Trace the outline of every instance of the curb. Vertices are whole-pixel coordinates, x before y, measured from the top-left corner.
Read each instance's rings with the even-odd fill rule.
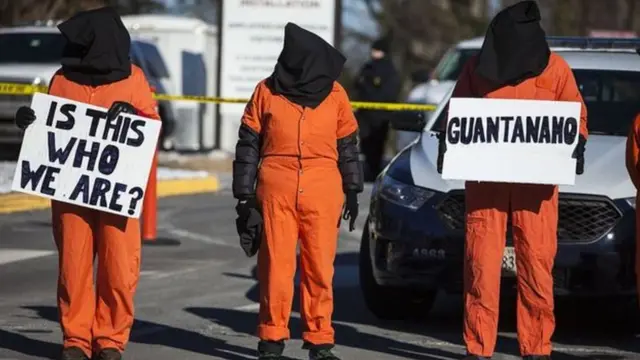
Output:
[[[203,178],[175,179],[159,180],[157,184],[157,197],[160,198],[173,196],[186,195],[215,192],[220,189],[220,182],[218,178],[214,176],[208,176]],[[51,207],[51,199],[15,192],[12,193],[0,194],[0,214],[6,214],[46,209]]]

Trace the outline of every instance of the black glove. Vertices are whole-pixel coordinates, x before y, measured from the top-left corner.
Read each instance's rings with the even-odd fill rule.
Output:
[[[580,134],[578,143],[572,155],[572,157],[576,159],[576,174],[579,175],[583,174],[584,170],[584,155],[586,144],[586,139],[582,134],[581,136]]]
[[[442,175],[443,168],[444,156],[447,149],[446,146],[446,133],[443,131],[437,135],[438,141],[438,149],[437,168],[437,172]]]
[[[107,120],[111,121],[116,118],[120,115],[124,113],[131,114],[138,114],[134,106],[127,102],[119,101],[114,101],[108,111],[107,116]]]
[[[258,208],[255,198],[241,199],[236,206],[236,210],[238,217],[236,220],[236,226],[238,234],[240,238],[240,246],[248,257],[254,256],[259,251],[263,233],[263,218]]]
[[[34,110],[27,106],[21,106],[17,111],[15,115],[15,123],[17,127],[23,130],[25,129],[36,120],[36,116]]]
[[[359,207],[357,195],[357,192],[353,191],[348,191],[346,195],[346,201],[342,218],[345,220],[349,220],[349,231],[353,231],[355,228],[355,221],[358,215]]]

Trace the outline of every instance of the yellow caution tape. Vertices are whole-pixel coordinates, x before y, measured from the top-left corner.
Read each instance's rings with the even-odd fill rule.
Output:
[[[429,104],[393,103],[368,102],[352,102],[352,108],[357,109],[384,110],[389,111],[431,111],[435,109],[435,105]],[[176,95],[154,94],[155,99],[163,101],[192,101],[202,103],[215,103],[219,104],[226,103],[246,104],[250,99],[212,97],[202,96]],[[49,89],[45,86],[33,85],[29,84],[7,83],[0,83],[0,95],[30,95],[37,92],[41,92],[46,93]]]

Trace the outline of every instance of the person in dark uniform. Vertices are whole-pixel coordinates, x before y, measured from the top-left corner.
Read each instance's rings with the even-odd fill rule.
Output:
[[[392,61],[388,55],[389,49],[389,39],[381,38],[373,43],[371,51],[371,59],[362,68],[358,76],[355,88],[354,100],[368,102],[396,102],[400,91],[400,78]],[[374,110],[362,109],[357,111],[356,115],[359,123],[361,151],[365,157],[366,170],[365,181],[373,181],[381,171],[384,149],[389,127],[389,118],[392,112],[381,110]]]

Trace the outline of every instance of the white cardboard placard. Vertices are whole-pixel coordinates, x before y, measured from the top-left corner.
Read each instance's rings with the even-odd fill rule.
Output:
[[[36,115],[36,121],[26,129],[12,185],[12,190],[133,218],[139,218],[148,179],[162,122],[130,114],[122,114],[108,126],[106,118],[107,109],[37,92],[33,97],[31,107]]]
[[[447,132],[447,145],[443,165],[442,179],[459,180],[543,184],[573,185],[575,180],[576,159],[572,158],[573,151],[577,145],[579,136],[581,104],[577,102],[529,100],[460,98],[451,98],[448,111]]]

